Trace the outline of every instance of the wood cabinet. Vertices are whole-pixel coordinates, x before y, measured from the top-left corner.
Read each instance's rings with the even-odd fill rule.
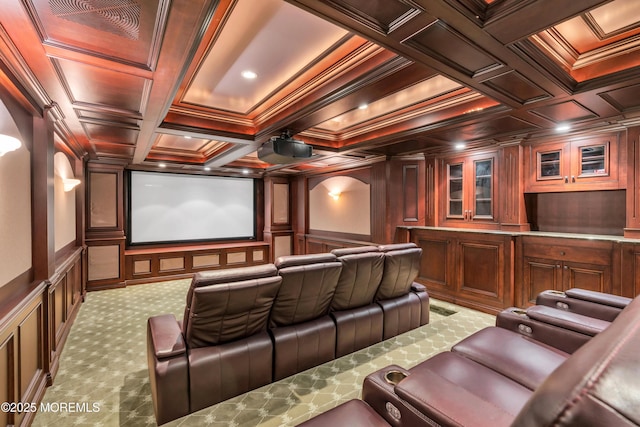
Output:
[[[495,313],[512,305],[512,279],[513,263],[512,250],[514,237],[507,233],[462,232],[427,229],[412,229],[411,240],[421,247],[423,252],[420,270],[417,281],[425,285],[430,295],[436,298],[482,310]]]
[[[577,287],[602,292],[613,293],[612,281],[613,275],[612,271],[615,242],[603,240],[571,239],[552,238],[532,236],[521,236],[522,264],[521,286],[516,286],[516,305],[523,307],[534,304],[536,296],[544,290],[553,290],[564,291],[570,288]]]
[[[550,143],[527,147],[528,153],[526,160],[527,179],[525,186],[525,192],[570,191],[621,189],[626,187],[626,178],[624,164],[619,157],[625,150],[620,150],[620,138],[618,134],[610,134],[597,137]]]
[[[458,226],[471,225],[475,226],[488,225],[497,225],[497,206],[498,182],[496,178],[497,170],[496,152],[470,156],[442,159],[441,169],[442,173],[441,187],[444,195],[441,199],[441,224],[447,226]]]

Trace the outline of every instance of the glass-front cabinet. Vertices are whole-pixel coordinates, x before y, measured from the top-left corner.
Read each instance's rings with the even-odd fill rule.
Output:
[[[450,159],[451,160],[443,160],[443,168],[446,172],[446,200],[443,200],[444,209],[441,217],[443,225],[450,225],[463,222],[493,222],[495,215],[495,156],[492,155]]]
[[[556,143],[545,144],[528,147],[528,175],[525,187],[525,192],[564,191],[574,191],[624,188],[625,183],[619,180],[619,147],[618,136],[614,134],[599,138],[593,138]]]

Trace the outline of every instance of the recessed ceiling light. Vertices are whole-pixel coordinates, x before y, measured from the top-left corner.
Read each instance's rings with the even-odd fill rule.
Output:
[[[163,168],[167,167],[166,166],[166,164],[164,163],[160,163],[159,162],[158,167]]]
[[[465,148],[466,146],[466,144],[464,143],[456,143],[454,146],[455,149],[457,150],[461,150]]]
[[[188,135],[184,135],[184,138],[187,139],[191,139],[192,137]]]
[[[253,79],[257,78],[257,74],[254,72],[250,70],[246,70],[241,73],[241,74],[243,78],[248,79]]]
[[[204,170],[207,171],[211,171],[211,168],[209,167],[204,167]]]
[[[556,127],[556,131],[561,132],[565,132],[571,129],[569,124],[560,124]]]
[[[248,169],[244,169],[243,168],[242,173],[246,175],[249,174],[249,170]]]
[[[364,103],[366,104],[361,104],[358,108],[361,110],[367,109],[368,108],[368,104]]]

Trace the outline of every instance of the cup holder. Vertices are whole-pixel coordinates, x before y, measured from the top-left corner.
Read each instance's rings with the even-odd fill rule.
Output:
[[[394,386],[398,384],[401,380],[407,377],[407,376],[408,375],[403,372],[396,370],[393,370],[386,372],[384,376],[386,382]]]
[[[517,315],[524,316],[528,315],[526,314],[528,313],[524,310],[520,309],[515,309],[511,310],[511,312]]]

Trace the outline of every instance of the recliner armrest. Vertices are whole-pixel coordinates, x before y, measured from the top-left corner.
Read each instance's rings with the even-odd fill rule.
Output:
[[[573,288],[566,291],[565,294],[570,297],[591,302],[602,304],[623,309],[630,303],[632,299],[616,295],[583,289]]]
[[[186,347],[183,335],[178,322],[173,314],[166,314],[152,317],[148,319],[148,328],[151,341],[151,347],[157,359],[164,359],[174,357],[186,353]]]
[[[526,314],[532,319],[559,327],[567,329],[588,335],[593,336],[601,332],[609,326],[610,322],[574,313],[545,306],[533,306],[526,309]]]
[[[411,286],[411,290],[414,292],[426,292],[427,290],[425,286],[419,283],[415,282],[413,282]]]

